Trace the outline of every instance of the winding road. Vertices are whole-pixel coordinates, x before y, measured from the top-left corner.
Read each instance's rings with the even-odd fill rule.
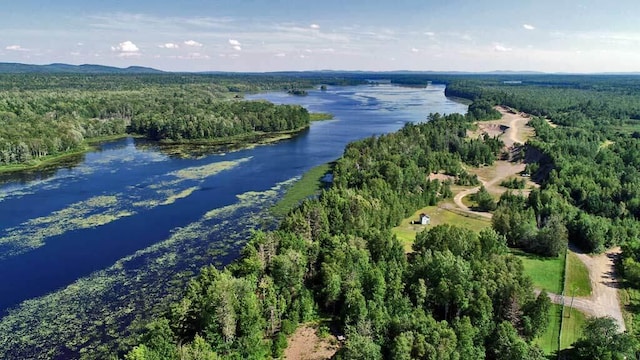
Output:
[[[498,125],[506,128],[500,137],[505,144],[506,151],[512,151],[516,143],[523,143],[527,140],[523,130],[530,119],[520,114],[515,114],[502,107],[496,108],[502,114],[502,118],[499,120],[483,122],[479,125]],[[520,173],[525,169],[525,163],[515,163],[501,160],[496,162],[495,169],[495,174],[491,179],[487,180],[479,179],[482,184],[489,192],[496,193],[501,193],[504,189],[497,189],[497,186],[504,180]],[[472,188],[464,190],[455,195],[453,200],[456,206],[464,212],[491,219],[492,214],[488,212],[473,211],[462,202],[463,197],[479,192],[480,186]]]
[[[626,330],[618,297],[618,282],[615,275],[614,259],[620,254],[620,248],[614,248],[600,255],[591,256],[572,246],[571,249],[585,265],[589,272],[592,292],[590,297],[578,297],[572,298],[569,293],[565,296],[558,294],[548,293],[549,297],[553,303],[571,306],[588,315],[597,317],[610,316],[615,320],[621,332]],[[505,108],[497,107],[503,117],[499,120],[479,123],[480,131],[485,127],[498,126],[503,130],[501,136],[507,151],[513,151],[515,143],[525,143],[527,138],[531,134],[531,130],[525,128],[529,118],[524,114],[512,112]],[[525,164],[506,161],[496,161],[490,179],[479,179],[488,191],[495,194],[504,192],[504,188],[499,188],[499,184],[503,180],[520,173],[525,169]],[[486,218],[491,220],[493,214],[486,212],[480,212],[469,209],[462,201],[464,197],[479,191],[480,186],[464,190],[455,195],[454,200],[456,210]]]

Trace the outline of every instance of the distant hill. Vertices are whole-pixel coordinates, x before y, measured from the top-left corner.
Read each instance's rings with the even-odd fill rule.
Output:
[[[133,66],[122,68],[108,66],[87,64],[79,65],[74,65],[58,63],[43,65],[39,65],[16,63],[0,63],[0,73],[68,73],[91,74],[156,74],[163,73],[163,71],[147,67]]]

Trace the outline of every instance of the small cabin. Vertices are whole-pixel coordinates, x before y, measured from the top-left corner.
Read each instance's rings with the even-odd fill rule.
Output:
[[[420,224],[423,225],[429,225],[430,223],[430,216],[424,213],[421,213],[419,217],[420,219]]]

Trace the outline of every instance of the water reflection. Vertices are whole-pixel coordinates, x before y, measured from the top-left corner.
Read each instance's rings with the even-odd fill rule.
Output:
[[[67,156],[54,163],[49,164],[33,169],[28,169],[26,170],[0,174],[0,184],[3,184],[11,182],[23,185],[32,182],[46,180],[56,175],[61,170],[70,170],[82,164],[85,160],[85,154],[76,154]]]

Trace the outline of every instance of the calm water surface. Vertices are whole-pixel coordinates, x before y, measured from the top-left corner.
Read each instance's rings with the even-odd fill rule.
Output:
[[[467,106],[444,98],[444,86],[431,86],[427,89],[381,86],[331,87],[326,91],[310,91],[308,96],[300,97],[279,93],[268,93],[246,96],[250,99],[264,99],[276,103],[301,104],[313,112],[327,112],[335,115],[333,120],[313,123],[310,129],[294,139],[255,148],[188,159],[169,157],[152,144],[130,138],[103,144],[99,151],[88,153],[67,167],[40,173],[20,174],[0,180],[0,315],[0,331],[28,332],[28,325],[41,326],[33,317],[56,319],[64,312],[83,311],[98,319],[111,309],[114,313],[125,304],[137,311],[151,305],[132,305],[134,297],[145,296],[147,290],[159,299],[172,284],[180,288],[185,283],[175,276],[182,271],[193,271],[215,260],[222,265],[234,258],[252,228],[258,227],[266,217],[264,209],[276,201],[288,184],[311,168],[338,158],[348,142],[366,137],[395,131],[407,122],[422,122],[430,112],[449,113],[466,112]],[[68,307],[55,306],[61,302],[70,302]],[[78,305],[82,300],[96,305]]]

